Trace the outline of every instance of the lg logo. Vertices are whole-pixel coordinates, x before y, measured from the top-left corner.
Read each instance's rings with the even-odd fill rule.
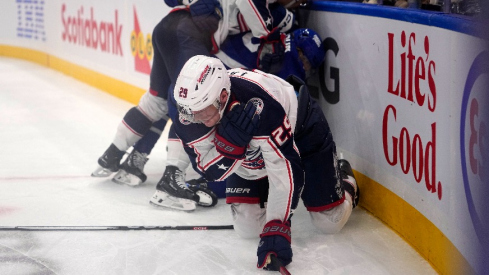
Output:
[[[329,67],[329,77],[333,80],[334,84],[334,90],[329,90],[326,84],[325,73],[326,67],[328,62],[325,61],[320,67],[319,71],[319,75],[320,87],[321,93],[326,101],[331,104],[335,104],[339,102],[340,98],[340,70],[335,67]],[[324,45],[327,57],[330,50],[334,54],[335,58],[337,56],[339,49],[337,42],[333,38],[327,37],[323,42],[323,47]]]

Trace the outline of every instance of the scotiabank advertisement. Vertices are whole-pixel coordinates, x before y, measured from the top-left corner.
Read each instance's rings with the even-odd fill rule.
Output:
[[[0,43],[40,50],[57,57],[103,74],[129,83],[144,89],[149,86],[149,74],[152,62],[152,50],[151,39],[153,27],[171,10],[164,2],[159,0],[139,1],[109,1],[69,0],[63,1],[21,0],[13,1],[2,1],[1,8],[6,16],[2,18],[2,28],[0,38]]]
[[[445,234],[469,262],[477,262],[472,243],[466,240],[478,240],[489,231],[486,212],[489,205],[483,194],[489,170],[489,147],[488,114],[487,89],[489,82],[487,44],[480,38],[451,30],[406,22],[361,15],[310,11],[307,25],[318,31],[325,43],[327,50],[326,62],[313,82],[321,105],[331,127],[338,149],[347,159],[351,159],[353,168],[389,189],[415,208]]]

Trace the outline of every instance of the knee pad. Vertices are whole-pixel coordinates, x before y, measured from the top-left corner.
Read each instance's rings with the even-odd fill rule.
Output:
[[[157,121],[161,119],[165,119],[168,120],[168,104],[167,100],[161,97],[156,96],[152,95],[148,90],[141,98],[138,106],[140,110],[146,117],[152,121]]]
[[[348,195],[346,200],[341,204],[333,208],[319,212],[309,212],[310,214],[313,225],[317,228],[324,234],[333,234],[337,233],[341,230],[348,220],[351,214],[352,210],[352,202]]]
[[[262,231],[265,224],[266,215],[266,211],[264,208],[260,208],[260,204],[258,204],[232,203],[231,207],[234,229],[240,237],[245,238],[258,238]]]

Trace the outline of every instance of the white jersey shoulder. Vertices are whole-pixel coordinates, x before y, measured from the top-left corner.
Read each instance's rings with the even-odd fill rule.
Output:
[[[268,7],[268,4],[275,1],[264,1],[242,0],[220,0],[222,10],[222,19],[219,23],[218,29],[214,34],[214,39],[217,45],[220,45],[226,39],[228,35],[236,34],[244,31],[240,28],[243,24],[247,26],[255,37],[267,36],[269,33],[269,28],[272,24],[271,20],[272,20],[270,13],[263,12],[263,7]]]

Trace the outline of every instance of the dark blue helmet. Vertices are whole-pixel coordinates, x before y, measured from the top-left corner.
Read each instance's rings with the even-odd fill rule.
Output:
[[[293,35],[296,47],[301,48],[302,52],[308,59],[311,64],[312,68],[315,69],[319,67],[323,61],[325,57],[325,50],[323,46],[321,38],[318,33],[310,29],[304,28],[294,30]]]

